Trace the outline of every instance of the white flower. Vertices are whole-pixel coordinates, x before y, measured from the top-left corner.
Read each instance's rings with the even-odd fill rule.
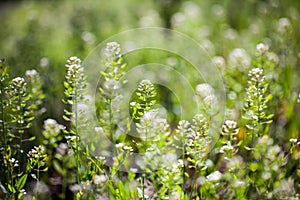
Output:
[[[278,58],[277,54],[276,54],[272,52],[267,52],[266,55],[268,60],[274,63],[275,64],[277,64],[279,62],[279,58]]]
[[[297,143],[297,138],[293,138],[289,139],[290,142],[293,143]]]
[[[287,32],[288,32],[291,27],[291,24],[289,19],[287,18],[280,18],[278,22],[278,24],[277,29],[279,33],[283,34]]]
[[[26,76],[34,76],[38,75],[37,71],[33,69],[31,70],[27,70],[25,73]]]
[[[196,86],[196,90],[197,94],[203,98],[205,98],[206,97],[214,94],[214,90],[211,85],[210,85],[207,83],[202,83],[204,84],[199,84]]]
[[[246,184],[245,181],[239,180],[235,180],[233,184],[233,185],[235,188],[242,187]]]
[[[63,155],[65,155],[67,153],[68,149],[68,145],[65,143],[60,143],[56,150],[58,154]]]
[[[224,69],[226,65],[225,60],[222,56],[216,56],[212,58],[212,61],[214,64],[215,65],[219,68],[217,69],[223,70]]]
[[[227,144],[221,147],[220,152],[221,153],[225,153],[231,151],[235,150],[234,149],[233,147],[230,143],[228,144]]]
[[[129,171],[135,173],[137,173],[138,169],[136,168],[130,168]]]
[[[222,175],[222,173],[218,171],[216,171],[212,173],[205,177],[210,181],[213,182],[215,182],[221,179]]]
[[[99,133],[103,133],[104,131],[102,127],[96,127],[94,128],[95,132]]]
[[[17,77],[13,79],[12,82],[14,88],[21,88],[26,86],[26,82],[25,82],[24,78],[20,77]]]
[[[43,68],[47,67],[48,65],[49,67],[50,62],[48,58],[44,57],[40,59],[40,66]]]
[[[123,143],[119,143],[115,145],[116,147],[116,148],[120,149],[126,145]]]
[[[238,129],[237,122],[236,122],[232,120],[226,120],[223,126],[222,127],[222,131],[223,135],[228,135],[230,133],[234,135],[236,135],[238,133]]]
[[[57,123],[57,121],[53,119],[50,118],[44,121],[44,127],[45,131],[51,131],[58,132],[64,128],[64,126]]]
[[[121,52],[120,44],[119,44],[116,42],[110,42],[108,43],[107,44],[105,50],[105,56],[107,56],[109,58],[119,57],[121,56],[120,52]]]
[[[89,32],[86,32],[86,31],[82,33],[81,37],[83,41],[89,44],[93,44],[95,41],[95,36],[93,33]]]
[[[229,55],[229,64],[234,67],[241,67],[239,68],[242,72],[243,71],[249,67],[251,63],[251,59],[247,52],[244,49],[240,48],[235,48]]]
[[[268,45],[263,43],[259,43],[258,45],[257,43],[256,50],[258,55],[262,55],[268,52],[269,48],[269,46]]]
[[[271,178],[271,173],[267,171],[262,174],[262,178],[265,180],[267,180]]]
[[[95,174],[93,177],[93,182],[96,184],[104,184],[105,183],[107,179],[105,175],[100,175],[100,176]]]

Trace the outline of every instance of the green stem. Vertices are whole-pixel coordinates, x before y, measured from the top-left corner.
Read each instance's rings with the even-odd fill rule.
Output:
[[[3,92],[4,92],[1,88],[1,100],[0,98],[1,106],[1,121],[3,134],[4,138],[4,143],[5,151],[6,153],[7,145],[7,137],[5,123],[4,107],[3,102],[4,104],[4,99]]]
[[[1,119],[2,131],[4,139],[4,151],[6,155],[7,152],[7,136],[5,124],[4,106],[3,103],[4,105],[4,98],[3,94],[4,92],[2,88],[3,88],[2,83],[1,86],[1,90],[0,88],[1,96],[0,94],[1,110]],[[8,168],[5,169],[6,173],[5,172],[6,176],[6,181],[9,181],[10,178],[9,177]],[[8,166],[8,163],[7,164]]]
[[[74,113],[75,117],[75,132],[76,140],[75,145],[76,151],[75,156],[76,154],[76,159],[77,175],[77,180],[79,185],[81,182],[80,163],[79,146],[78,142],[79,142],[78,125],[78,115],[77,102],[78,104],[77,99],[77,91],[76,80],[75,82],[75,94],[73,98],[74,98],[73,101],[74,104],[72,105],[75,105],[75,109]]]
[[[145,196],[145,187],[144,182],[145,178],[145,174],[142,174],[142,182],[141,180],[142,188],[142,199],[145,200],[146,199]]]
[[[36,193],[36,199],[38,199],[38,195],[39,185],[39,165],[38,163],[37,176],[37,180]]]

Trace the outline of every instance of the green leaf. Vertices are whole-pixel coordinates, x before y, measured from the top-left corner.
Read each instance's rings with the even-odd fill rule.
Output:
[[[255,172],[259,167],[260,166],[256,163],[250,163],[249,168],[252,172]]]
[[[60,165],[58,161],[56,160],[54,160],[53,163],[54,168],[59,174],[63,175],[64,171],[63,173],[63,170]]]
[[[69,121],[71,121],[70,118],[66,117],[68,116],[63,115],[63,119],[68,122]]]
[[[26,182],[28,174],[25,174],[17,181],[16,186],[15,184],[17,190],[19,190],[23,188]]]
[[[16,193],[16,191],[14,187],[12,185],[8,184],[8,188],[10,192],[15,193]]]

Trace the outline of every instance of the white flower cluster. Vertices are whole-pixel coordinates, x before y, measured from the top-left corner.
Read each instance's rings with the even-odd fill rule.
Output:
[[[15,93],[19,91],[20,93],[24,93],[26,88],[27,83],[25,82],[24,78],[20,77],[17,77],[13,79],[11,84],[11,88]]]
[[[81,61],[78,57],[72,56],[74,57],[70,57],[67,61],[66,67],[68,68],[67,76],[75,76],[78,71],[83,72],[83,68],[81,66]]]
[[[122,151],[131,155],[132,154],[133,154],[134,149],[130,146],[128,146],[123,143],[117,143],[115,146],[116,148]]]
[[[212,58],[212,61],[215,66],[220,70],[223,71],[225,68],[226,64],[225,59],[221,56],[216,56]]]
[[[38,72],[34,69],[30,70],[27,70],[25,73],[25,75],[30,77],[34,77],[38,75]]]
[[[9,160],[10,164],[14,167],[18,167],[19,165],[19,161],[14,158],[10,158]]]
[[[248,74],[249,77],[251,81],[256,82],[263,82],[265,80],[265,76],[263,74],[263,69],[257,68],[253,68],[255,69],[250,70]]]
[[[215,92],[213,88],[210,84],[206,83],[201,83],[203,84],[198,84],[196,87],[196,94],[200,97],[200,101],[202,101],[203,102],[205,107],[213,110],[217,110],[219,108],[218,104],[218,100],[216,94],[215,96]]]
[[[263,43],[259,43],[258,45],[257,43],[256,49],[257,53],[259,56],[263,55],[267,53],[269,49],[269,46],[268,45]]]
[[[251,59],[249,55],[246,51],[245,49],[241,48],[236,48],[232,50],[229,55],[229,64],[233,67],[238,67],[240,71],[244,71],[245,70],[249,67],[251,63]]]
[[[105,50],[105,56],[108,58],[117,58],[121,56],[120,52],[121,53],[120,43],[119,45],[117,42],[110,42],[108,43],[107,44]]]
[[[277,31],[282,34],[284,34],[288,32],[291,28],[291,23],[289,19],[287,18],[280,18],[278,22]]]
[[[230,135],[228,134],[236,135],[238,133],[238,129],[237,122],[232,120],[226,120],[222,127],[222,134],[225,135]]]
[[[264,43],[260,43],[256,45],[256,55],[259,56],[263,56],[265,55],[268,61],[273,62],[271,63],[277,64],[279,61],[279,59],[276,53],[272,52],[269,51],[269,45]]]
[[[45,120],[44,123],[44,127],[45,131],[51,131],[58,132],[62,130],[63,128],[64,130],[64,126],[59,124],[56,120],[52,119],[48,118],[50,119]]]

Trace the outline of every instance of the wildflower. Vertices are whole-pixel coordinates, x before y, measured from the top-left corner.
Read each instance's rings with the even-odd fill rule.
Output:
[[[121,149],[126,145],[123,143],[119,143],[115,145],[117,149]]]
[[[230,135],[228,134],[235,135],[239,132],[238,131],[237,122],[236,122],[232,120],[226,120],[223,126],[222,127],[223,131],[222,129],[222,134],[225,135]]]
[[[120,44],[119,44],[116,42],[111,42],[107,43],[105,50],[105,56],[108,58],[117,58],[121,56],[120,52],[121,52]]]
[[[69,187],[72,192],[79,192],[81,190],[81,186],[79,184],[76,184],[72,185]]]
[[[278,22],[278,24],[277,29],[279,33],[284,34],[288,32],[291,28],[291,23],[289,19],[287,18],[280,18]]]
[[[292,138],[288,140],[290,141],[290,142],[295,144],[296,142],[297,144],[297,138]]]
[[[12,88],[16,93],[18,89],[20,91],[23,93],[24,93],[26,85],[27,85],[24,79],[25,78],[17,77],[13,79],[12,82]]]
[[[45,120],[44,123],[44,127],[45,131],[51,131],[49,130],[56,132],[58,132],[64,128],[64,126],[59,124],[58,124],[56,120],[52,119],[48,118],[50,119]]]
[[[68,151],[68,145],[65,143],[60,143],[57,148],[56,150],[58,154],[63,155],[65,155]]]
[[[220,152],[220,153],[224,153],[231,152],[235,149],[234,148],[230,143],[227,143],[227,144],[221,147]]]
[[[130,168],[129,171],[133,173],[137,173],[138,171],[138,169],[136,168]]]
[[[14,158],[10,158],[9,160],[10,164],[14,167],[18,167],[19,165],[19,161]]]
[[[37,71],[33,69],[34,70],[27,70],[25,73],[26,76],[34,77],[34,76],[38,75]]]
[[[132,111],[132,117],[137,120],[139,119],[146,113],[147,117],[145,120],[149,119],[154,117],[155,114],[153,112],[149,112],[156,102],[154,98],[156,97],[156,92],[154,86],[154,84],[149,80],[143,80],[139,83],[136,94],[137,96],[137,101],[135,102],[131,102],[130,104]]]
[[[50,62],[48,58],[44,57],[40,59],[40,66],[43,68],[47,67],[48,65],[49,67]]]
[[[212,61],[214,65],[218,67],[218,69],[223,70],[224,70],[225,66],[226,66],[225,59],[221,56],[216,56],[212,58]]]
[[[276,64],[279,62],[279,58],[278,58],[277,54],[276,54],[272,52],[267,52],[266,55],[268,60],[273,63]]]
[[[212,182],[216,182],[220,180],[222,176],[222,173],[218,171],[216,171],[206,176],[207,179]]]
[[[133,151],[133,148],[130,146],[124,146],[123,149],[126,153],[130,153],[130,155]]]
[[[231,28],[227,28],[229,29],[225,30],[224,37],[229,40],[235,40],[236,39],[238,35],[237,31]]]
[[[233,183],[233,187],[237,188],[242,187],[246,185],[245,181],[239,180],[235,180]]]
[[[252,142],[255,136],[263,134],[262,130],[263,131],[265,127],[272,122],[273,115],[267,113],[268,109],[268,105],[267,104],[272,97],[272,95],[267,93],[268,89],[268,84],[264,75],[264,70],[259,68],[255,68],[250,70],[248,74],[249,79],[248,82],[248,86],[246,89],[246,102],[244,107],[245,113],[242,117],[248,121],[246,127],[251,130],[256,130],[256,133],[252,131]]]
[[[202,83],[204,84],[199,84],[196,86],[196,90],[197,94],[203,98],[205,98],[206,97],[214,94],[214,90],[211,85],[210,85],[206,83]]]
[[[180,169],[184,167],[184,163],[182,159],[178,159],[177,167]]]
[[[267,53],[269,49],[269,46],[268,45],[263,43],[259,43],[258,45],[257,43],[256,49],[257,55],[261,56]]]
[[[104,131],[102,127],[96,127],[94,128],[95,132],[99,133],[103,133]]]
[[[96,185],[100,184],[101,184],[101,185],[105,183],[107,179],[105,175],[99,175],[95,174],[93,177],[93,180],[94,184],[98,184]]]
[[[235,48],[237,49],[232,50],[229,55],[229,64],[234,67],[239,67],[240,72],[241,71],[244,71],[246,69],[250,66],[251,62],[250,56],[248,54],[244,49],[240,48]]]
[[[93,44],[95,41],[95,35],[93,33],[89,32],[85,32],[87,31],[83,32],[81,36],[82,40],[88,44]]]

